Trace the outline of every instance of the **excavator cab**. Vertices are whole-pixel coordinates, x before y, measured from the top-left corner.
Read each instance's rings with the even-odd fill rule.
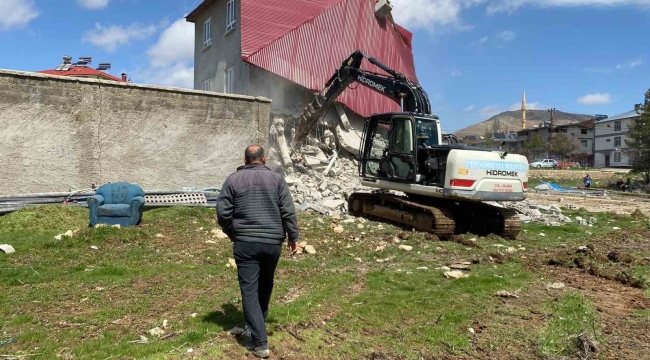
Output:
[[[404,113],[389,113],[385,114],[374,115],[367,120],[364,131],[361,150],[360,175],[365,178],[372,178],[394,182],[411,183],[417,183],[421,177],[419,170],[418,154],[424,149],[429,149],[440,144],[439,121],[437,117],[418,114]]]

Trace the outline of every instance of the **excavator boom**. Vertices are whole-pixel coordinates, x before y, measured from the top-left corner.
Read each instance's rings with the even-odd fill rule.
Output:
[[[401,111],[425,114],[431,114],[431,108],[427,94],[420,85],[410,80],[403,74],[396,71],[385,65],[378,60],[365,54],[361,51],[356,51],[347,58],[326,83],[321,92],[316,94],[312,102],[305,107],[295,138],[296,144],[303,144],[309,132],[318,119],[326,113],[336,100],[352,83],[356,82],[395,101],[401,107]],[[387,74],[381,74],[360,69],[364,59],[382,70]]]

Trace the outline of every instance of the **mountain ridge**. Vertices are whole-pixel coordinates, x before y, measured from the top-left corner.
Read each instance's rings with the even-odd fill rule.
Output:
[[[521,125],[522,116],[521,109],[514,111],[505,111],[479,123],[475,124],[454,132],[454,135],[460,138],[471,135],[482,136],[486,133],[486,130],[491,133],[498,132],[507,133],[511,130],[518,131],[522,130],[522,123]],[[586,121],[592,119],[592,115],[577,114],[558,111],[554,111],[554,121],[555,125],[562,125]],[[527,110],[526,114],[527,120],[527,128],[531,128],[542,123],[550,120],[550,113],[546,110]]]

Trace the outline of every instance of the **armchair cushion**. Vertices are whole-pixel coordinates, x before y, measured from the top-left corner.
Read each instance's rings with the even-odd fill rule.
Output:
[[[97,216],[116,217],[129,217],[131,214],[131,208],[129,204],[108,204],[97,207]]]

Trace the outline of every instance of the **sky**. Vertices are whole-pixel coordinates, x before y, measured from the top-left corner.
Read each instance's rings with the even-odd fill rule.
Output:
[[[395,20],[414,33],[413,49],[418,79],[430,96],[434,113],[440,117],[444,131],[454,131],[484,120],[500,112],[520,108],[522,93],[526,91],[529,109],[555,109],[572,113],[616,115],[633,109],[634,104],[642,102],[644,93],[650,86],[650,0],[392,0]],[[104,61],[112,63],[111,75],[119,76],[124,71],[134,82],[193,88],[193,50],[194,26],[183,18],[202,1],[194,0],[0,0],[0,44],[5,55],[0,58],[0,68],[29,71],[52,69],[62,62],[62,56],[92,56],[94,65]]]

